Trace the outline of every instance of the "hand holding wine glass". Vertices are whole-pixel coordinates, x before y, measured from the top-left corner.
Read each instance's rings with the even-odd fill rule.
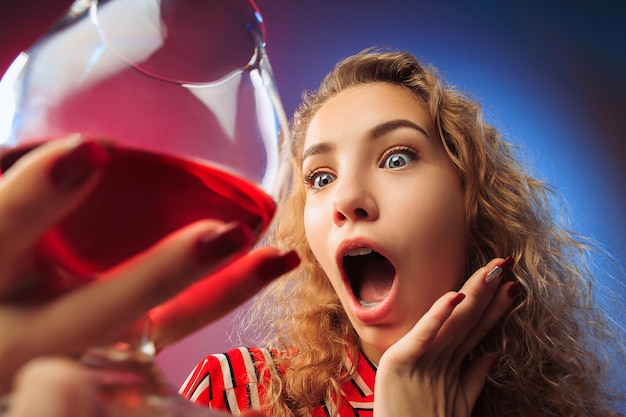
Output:
[[[62,354],[76,357],[85,347],[108,343],[124,331],[126,325],[138,319],[151,308],[165,301],[155,316],[154,332],[161,347],[180,338],[237,306],[273,279],[297,265],[297,256],[292,252],[282,254],[269,246],[242,256],[206,279],[201,279],[224,265],[230,259],[244,253],[251,242],[245,230],[225,227],[221,222],[201,221],[172,234],[137,257],[106,272],[108,278],[52,298],[42,297],[42,288],[46,287],[45,277],[36,274],[28,255],[43,232],[87,197],[107,168],[107,156],[97,144],[80,142],[77,137],[51,142],[38,148],[20,160],[0,181],[0,241],[5,249],[0,254],[0,324],[4,332],[0,344],[0,385],[4,394],[9,391],[15,371],[23,364],[39,355]],[[199,247],[210,245],[212,241],[230,247],[230,253],[209,251],[212,258],[203,257]],[[202,305],[189,306],[189,299],[205,299]],[[80,179],[76,177],[77,167],[82,167]],[[177,294],[182,298],[168,299]]]
[[[8,254],[28,260],[8,269],[8,278],[37,276],[40,301],[78,297],[93,291],[102,301],[84,308],[103,307],[119,290],[111,276],[163,276],[151,291],[169,296],[191,281],[198,270],[175,264],[194,248],[197,260],[214,268],[250,248],[261,237],[286,189],[284,158],[289,153],[286,122],[265,51],[263,21],[254,4],[246,0],[76,0],[66,17],[35,45],[17,58],[0,83],[0,101],[13,103],[7,119],[0,121],[0,146],[0,171],[7,175],[23,166],[22,161],[41,148],[62,153],[58,138],[76,132],[89,139],[66,154],[71,162],[85,158],[90,162],[71,169],[61,188],[84,187],[72,204],[61,203],[62,211],[38,220],[38,226],[47,226]],[[120,401],[146,404],[167,396],[153,370],[154,343],[168,344],[229,308],[231,302],[208,309],[205,303],[222,299],[219,293],[206,301],[207,287],[199,284],[185,294],[166,303],[154,313],[155,329],[129,332],[112,344],[87,349],[86,362],[103,370],[115,369],[102,379],[113,398],[130,392],[126,381],[132,380],[136,396]],[[245,275],[256,267],[241,263],[215,276],[220,283]],[[202,313],[179,332],[160,331],[197,313]],[[116,304],[108,304],[112,317],[132,317],[128,311],[118,313]],[[94,171],[106,164],[94,178],[83,184],[84,174]],[[136,315],[154,305],[136,304]],[[245,259],[260,262],[269,254],[261,254]],[[164,408],[180,408],[175,399],[172,404],[159,403]],[[129,277],[121,286],[135,285]],[[250,290],[236,297],[246,299]],[[108,333],[99,340],[113,340]],[[181,283],[167,282],[166,276]],[[60,176],[52,169],[52,178]]]

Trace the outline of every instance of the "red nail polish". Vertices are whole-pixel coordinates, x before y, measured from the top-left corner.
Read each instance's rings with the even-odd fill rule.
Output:
[[[296,268],[300,263],[300,258],[296,251],[291,250],[275,258],[265,259],[258,268],[257,274],[261,280],[268,282]]]
[[[519,282],[517,280],[508,290],[508,294],[511,298],[515,298],[516,297],[520,294],[521,290],[521,286]]]
[[[459,292],[456,295],[451,301],[450,303],[452,307],[454,307],[461,303],[465,298],[466,297],[464,293]]]
[[[504,261],[500,264],[501,269],[502,267],[503,272],[507,272],[512,269],[513,266],[515,262],[514,258],[510,256],[507,256]]]
[[[238,253],[247,251],[252,244],[253,237],[248,227],[239,223],[233,223],[226,226],[218,232],[209,234],[200,238],[196,247],[198,258],[203,264],[220,263]]]
[[[69,190],[77,188],[90,178],[97,170],[107,164],[111,157],[110,153],[100,144],[95,141],[85,141],[76,146],[76,147],[55,161],[49,172],[50,179],[57,187],[63,190]]]

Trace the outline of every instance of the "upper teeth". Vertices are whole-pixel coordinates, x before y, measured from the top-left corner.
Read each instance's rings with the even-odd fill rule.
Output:
[[[355,256],[366,255],[372,253],[373,251],[372,249],[365,247],[359,247],[361,248],[356,248],[351,250],[346,253],[346,256]]]

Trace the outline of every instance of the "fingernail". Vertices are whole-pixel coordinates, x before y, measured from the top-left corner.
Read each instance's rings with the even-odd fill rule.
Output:
[[[456,295],[451,301],[450,303],[452,307],[454,307],[461,303],[465,298],[466,297],[464,293],[459,292]]]
[[[514,298],[518,296],[521,291],[521,286],[518,280],[508,289],[508,295],[512,298]]]
[[[300,263],[300,258],[296,251],[292,250],[277,257],[264,260],[259,267],[257,274],[261,280],[268,282],[296,268]]]
[[[100,168],[107,164],[111,157],[110,153],[100,144],[96,141],[88,140],[79,144],[73,149],[55,161],[49,172],[50,179],[57,187],[63,190],[69,190],[77,188],[86,181]]]
[[[208,264],[222,262],[226,259],[238,253],[248,249],[252,242],[253,238],[252,234],[246,226],[237,222],[233,222],[225,226],[217,232],[206,235],[200,238],[196,247],[198,258],[202,263]]]
[[[489,283],[500,277],[504,273],[510,270],[514,263],[514,259],[509,255],[500,265],[498,265],[487,274],[485,280],[486,283]]]

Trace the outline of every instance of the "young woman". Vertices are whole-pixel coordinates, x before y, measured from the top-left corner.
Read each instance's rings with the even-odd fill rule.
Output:
[[[555,221],[552,215],[551,188],[530,176],[514,156],[510,145],[482,119],[479,105],[441,82],[436,73],[405,52],[368,50],[342,61],[323,81],[318,91],[307,96],[293,118],[293,192],[277,217],[272,244],[297,250],[303,260],[299,269],[272,285],[255,303],[247,322],[265,348],[241,348],[208,357],[195,368],[180,392],[196,403],[236,413],[249,408],[261,409],[271,416],[447,416],[604,416],[613,415],[606,377],[607,351],[621,352],[620,341],[591,301],[592,279],[585,261],[587,243]]]

